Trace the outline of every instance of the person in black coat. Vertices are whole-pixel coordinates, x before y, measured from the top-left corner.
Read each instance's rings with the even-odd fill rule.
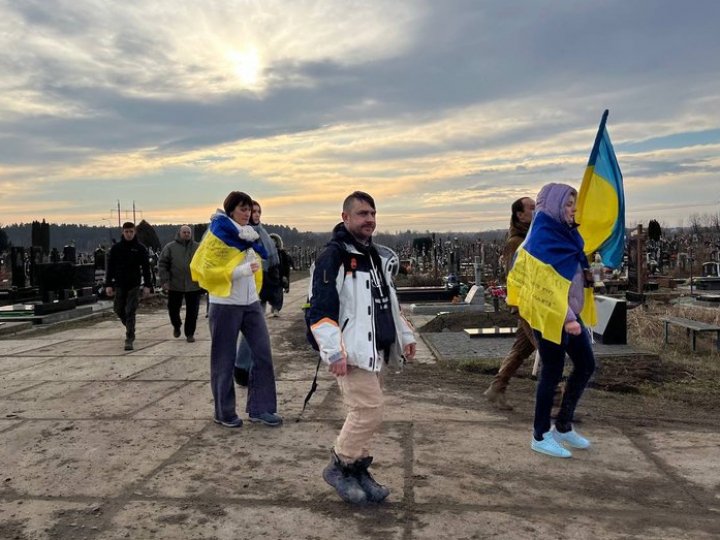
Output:
[[[114,297],[114,310],[126,329],[125,350],[134,350],[136,314],[140,297],[140,286],[143,285],[142,296],[146,297],[150,294],[152,280],[149,261],[149,254],[147,248],[136,239],[135,232],[135,224],[127,221],[123,226],[121,241],[113,245],[109,253],[108,268],[106,276],[106,293],[108,297]]]

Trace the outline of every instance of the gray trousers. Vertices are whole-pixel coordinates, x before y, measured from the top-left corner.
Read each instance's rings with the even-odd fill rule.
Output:
[[[253,364],[248,383],[246,411],[251,417],[256,417],[264,412],[277,413],[277,401],[275,379],[271,353],[270,341],[264,315],[259,302],[248,305],[228,305],[211,303],[209,310],[209,323],[211,338],[211,385],[215,407],[215,418],[222,421],[230,422],[237,418],[235,388],[233,374],[236,355],[236,346],[239,333],[243,335],[252,352]]]
[[[116,314],[126,328],[126,339],[135,339],[136,313],[139,303],[140,291],[140,287],[125,288],[116,287],[113,306]]]

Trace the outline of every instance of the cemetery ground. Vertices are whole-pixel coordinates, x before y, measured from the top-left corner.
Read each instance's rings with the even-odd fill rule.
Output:
[[[280,318],[269,318],[283,427],[275,429],[248,423],[236,430],[213,424],[208,365],[210,341],[202,307],[195,344],[174,338],[162,304],[147,302],[140,311],[135,351],[124,352],[122,327],[111,315],[0,339],[0,539],[240,539],[244,538],[353,539],[609,538],[707,539],[720,537],[720,359],[702,339],[699,354],[692,355],[681,331],[673,334],[673,346],[664,346],[657,316],[669,306],[629,312],[630,343],[649,350],[645,366],[631,366],[632,356],[626,356],[627,383],[620,391],[607,391],[601,363],[596,384],[583,397],[577,428],[593,440],[593,447],[564,461],[530,452],[534,381],[529,377],[530,359],[507,391],[516,410],[504,413],[488,406],[482,396],[498,361],[464,357],[436,359],[420,338],[418,360],[401,372],[387,370],[385,421],[373,451],[376,461],[370,470],[393,490],[386,504],[352,508],[339,500],[320,475],[344,416],[337,386],[322,368],[318,389],[301,418],[302,403],[314,375],[316,360],[306,341],[301,306],[305,299],[306,281],[294,285]],[[416,317],[416,327],[426,335],[449,332],[468,321],[433,322]],[[245,391],[239,388],[239,411],[242,415]],[[476,350],[484,346],[479,338],[472,343]]]

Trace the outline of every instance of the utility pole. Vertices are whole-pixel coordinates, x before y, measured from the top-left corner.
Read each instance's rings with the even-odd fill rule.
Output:
[[[118,228],[121,229],[121,215],[120,202],[121,201],[117,200],[118,222]]]
[[[136,223],[136,213],[135,202],[133,199],[133,223]]]

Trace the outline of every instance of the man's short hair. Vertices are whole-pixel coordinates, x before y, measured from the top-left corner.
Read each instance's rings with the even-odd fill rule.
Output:
[[[123,223],[122,227],[123,231],[125,229],[133,229],[135,228],[135,224],[132,222],[128,222],[130,221]]]
[[[231,191],[227,196],[223,203],[223,208],[226,214],[230,215],[235,208],[239,205],[244,205],[252,207],[252,201],[251,197],[247,194],[243,192],[237,191]]]
[[[511,223],[516,226],[518,226],[520,222],[517,216],[518,211],[521,213],[525,211],[524,200],[530,198],[526,196],[514,201],[511,207]]]
[[[376,209],[374,200],[372,196],[365,192],[359,191],[355,191],[347,196],[343,203],[343,212],[349,213],[355,200],[365,202],[371,206],[374,210]]]

